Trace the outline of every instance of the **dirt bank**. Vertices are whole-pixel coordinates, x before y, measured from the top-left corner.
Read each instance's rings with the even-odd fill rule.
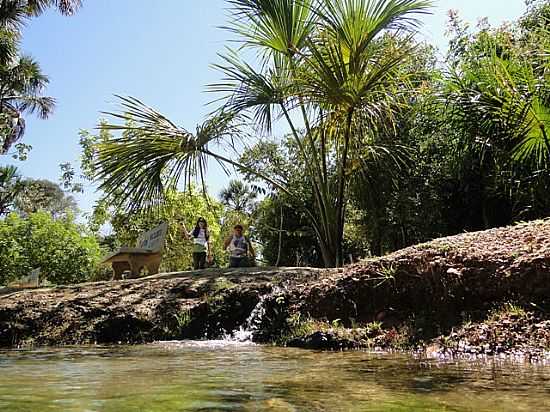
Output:
[[[218,338],[242,327],[250,330],[256,341],[326,349],[369,347],[374,348],[427,348],[438,353],[511,354],[519,352],[534,357],[547,357],[550,343],[550,219],[498,229],[444,238],[403,250],[383,258],[370,260],[338,270],[264,268],[243,270],[222,270],[159,275],[144,279],[79,285],[71,287],[19,292],[0,292],[0,345],[6,347],[28,344],[136,343],[173,339]]]

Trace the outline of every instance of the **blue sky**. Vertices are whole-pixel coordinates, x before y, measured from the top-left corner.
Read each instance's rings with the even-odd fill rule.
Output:
[[[37,59],[51,81],[47,94],[56,98],[58,103],[54,116],[45,121],[29,118],[24,142],[33,145],[33,150],[27,162],[16,162],[22,175],[57,181],[60,175],[59,164],[68,161],[75,162],[79,157],[78,134],[80,129],[91,129],[96,125],[101,111],[115,108],[113,94],[133,95],[152,106],[191,131],[213,107],[204,107],[213,97],[204,92],[205,85],[218,80],[219,74],[208,66],[217,60],[216,54],[223,50],[229,35],[218,27],[226,22],[225,0],[156,0],[84,0],[84,7],[75,17],[66,18],[52,12],[31,21],[24,34],[23,50]],[[518,18],[525,11],[524,0],[436,0],[433,15],[424,18],[425,24],[421,31],[424,38],[443,49],[446,45],[445,34],[448,9],[457,9],[465,20],[473,24],[481,17],[488,17],[492,25]],[[218,170],[212,169],[209,178],[210,191],[216,195],[229,179]],[[95,197],[93,187],[88,186],[84,195],[77,197],[83,211],[89,210]],[[10,159],[0,158],[0,165]]]

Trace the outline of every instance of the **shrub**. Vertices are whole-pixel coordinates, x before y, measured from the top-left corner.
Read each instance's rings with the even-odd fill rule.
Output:
[[[7,216],[4,220],[0,220],[0,284],[6,284],[20,277],[28,274],[35,268],[41,268],[41,278],[56,284],[67,284],[81,282],[89,279],[96,269],[101,253],[98,242],[94,237],[86,235],[80,226],[75,223],[73,218],[54,219],[50,214],[42,212],[29,214],[25,219],[14,213]]]

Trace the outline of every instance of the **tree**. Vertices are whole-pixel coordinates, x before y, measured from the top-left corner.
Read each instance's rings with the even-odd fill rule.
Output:
[[[0,5],[0,155],[5,155],[14,143],[22,138],[25,131],[25,122],[23,115],[36,113],[39,118],[46,119],[52,112],[55,105],[54,99],[43,95],[44,90],[48,83],[48,79],[42,72],[38,63],[29,56],[20,56],[19,51],[21,31],[28,19],[41,14],[49,7],[56,7],[63,15],[72,15],[81,5],[81,0],[1,0]]]
[[[0,284],[6,284],[22,276],[28,275],[33,269],[40,268],[42,278],[56,284],[67,284],[81,282],[89,279],[95,271],[101,255],[99,246],[95,238],[87,235],[81,227],[77,225],[70,218],[54,220],[48,213],[39,212],[31,214],[25,219],[14,213],[0,221]]]
[[[2,166],[0,169],[0,216],[3,216],[9,213],[14,205],[14,203],[22,188],[21,178],[17,173],[17,168],[13,166]]]
[[[50,80],[42,73],[39,64],[30,57],[23,56],[9,63],[0,66],[0,116],[4,115],[4,121],[5,132],[0,138],[0,155],[6,154],[13,144],[23,137],[25,130],[25,122],[23,115],[27,113],[32,114],[37,114],[39,118],[46,119],[52,112],[56,103],[53,98],[41,95]]]
[[[41,211],[49,213],[54,219],[75,215],[78,211],[77,205],[74,198],[63,191],[58,184],[47,180],[39,179],[26,179],[21,182],[22,188],[15,200],[15,209],[20,215],[24,216]]]
[[[550,91],[547,86],[546,78],[550,63],[544,50],[522,50],[512,44],[499,42],[499,33],[482,32],[473,42],[471,53],[476,53],[476,57],[464,54],[449,83],[450,88],[448,97],[456,110],[455,114],[470,118],[474,117],[478,122],[471,122],[476,133],[486,136],[490,141],[485,142],[486,147],[492,143],[497,143],[499,148],[511,155],[514,160],[533,162],[537,168],[547,167],[550,160],[550,140],[547,130],[550,125],[550,106],[548,102]],[[532,53],[540,53],[541,67],[533,66]],[[460,119],[464,124],[466,119]],[[505,47],[506,52],[500,51]]]
[[[140,234],[153,228],[162,222],[166,222],[169,224],[165,248],[161,265],[161,270],[167,272],[179,271],[192,268],[192,243],[188,241],[183,232],[183,227],[192,230],[199,216],[205,218],[208,223],[211,239],[210,243],[213,248],[212,252],[217,265],[223,265],[226,261],[222,246],[222,228],[223,206],[213,199],[205,197],[195,189],[191,188],[185,192],[174,191],[166,194],[166,202],[153,213],[144,210],[129,214],[124,209],[112,206],[114,203],[107,199],[100,199],[95,207],[91,218],[90,225],[109,249],[114,250],[123,245],[132,246],[136,244],[137,239]],[[99,235],[99,228],[108,223],[112,231],[107,237]]]
[[[469,33],[455,16],[453,23],[455,33],[449,58],[451,64],[450,73],[446,80],[442,97],[447,101],[448,121],[462,133],[458,136],[456,164],[463,165],[462,172],[472,176],[471,181],[479,188],[477,196],[481,201],[481,214],[484,224],[476,229],[505,224],[516,219],[536,218],[548,213],[548,202],[545,194],[550,186],[549,166],[550,162],[550,142],[547,131],[550,124],[550,91],[547,80],[550,67],[547,50],[550,46],[550,36],[547,30],[544,13],[536,24],[535,13],[531,11],[514,29],[504,27],[496,29],[483,25],[476,34]]]
[[[73,15],[82,5],[82,0],[3,0],[0,4],[0,26],[4,28],[14,29],[19,31],[24,25],[29,18],[41,15],[47,8],[54,7],[63,15]]]
[[[253,214],[253,236],[262,246],[263,258],[269,265],[280,266],[324,266],[319,242],[311,225],[306,211],[314,208],[313,192],[308,181],[304,179],[303,172],[305,166],[295,147],[293,137],[289,136],[279,142],[263,140],[245,150],[239,161],[251,169],[261,170],[285,181],[291,193],[300,193],[301,197],[290,196],[276,188],[261,186],[263,182],[251,174],[244,174],[244,179],[255,186],[266,195],[257,205]],[[364,227],[358,218],[359,213],[352,203],[346,210],[346,227],[344,241],[344,255],[347,261],[350,254],[357,259],[365,256],[368,248]]]
[[[222,204],[232,210],[238,212],[245,213],[251,213],[254,203],[257,198],[257,193],[252,190],[250,186],[238,180],[231,180],[227,188],[222,189],[219,196]]]
[[[423,156],[427,153],[419,154],[424,149],[417,138],[421,137],[424,144],[429,138],[430,133],[436,133],[444,128],[444,123],[438,121],[433,104],[440,76],[433,46],[419,42],[414,50],[402,60],[398,69],[402,73],[396,77],[404,82],[400,88],[407,89],[406,104],[401,105],[395,109],[393,115],[396,127],[378,130],[376,141],[357,149],[350,170],[350,197],[351,201],[348,226],[349,238],[355,232],[354,241],[359,245],[366,245],[371,255],[377,256],[397,246],[406,247],[412,240],[417,238],[407,226],[415,220],[415,225],[422,224],[422,219],[416,220],[413,216],[421,211],[418,207],[418,196],[423,187],[422,179],[414,180],[409,191],[409,180],[424,164]],[[347,247],[354,256],[361,255],[361,249],[352,251],[353,245],[348,242]]]
[[[317,238],[309,222],[308,215],[304,213],[302,209],[291,203],[292,199],[290,199],[283,194],[278,196],[269,196],[262,200],[258,205],[254,215],[255,220],[254,231],[255,238],[262,246],[262,257],[269,266],[324,266]]]
[[[254,174],[244,173],[243,178],[266,196],[256,206],[252,216],[254,223],[252,228],[253,236],[261,246],[263,258],[266,263],[273,266],[323,266],[319,242],[311,225],[307,211],[314,208],[313,193],[309,184],[304,178],[303,171],[305,167],[303,160],[300,156],[292,137],[288,136],[279,142],[263,139],[245,150],[238,161],[251,170],[261,170],[272,177],[284,182],[288,191],[281,190],[264,182]]]
[[[32,15],[39,15],[43,13],[47,8],[54,7],[63,15],[73,15],[82,5],[82,0],[27,0],[28,7]]]
[[[402,103],[404,78],[397,82],[399,64],[414,48],[414,42],[402,33],[413,30],[419,24],[414,15],[427,13],[430,1],[408,0],[289,0],[267,1],[232,0],[233,19],[229,29],[237,35],[243,47],[254,49],[262,58],[259,70],[241,59],[237,52],[228,51],[223,64],[215,65],[224,75],[224,80],[211,86],[211,91],[224,94],[224,104],[218,116],[208,121],[198,134],[193,135],[134,98],[122,98],[123,111],[111,115],[124,121],[124,125],[110,124],[104,128],[132,132],[131,136],[115,139],[99,147],[96,177],[107,192],[122,187],[129,209],[160,201],[164,185],[175,185],[182,174],[202,173],[206,160],[210,157],[262,178],[271,185],[290,194],[284,182],[256,170],[252,170],[211,150],[212,142],[230,141],[238,135],[236,125],[252,118],[252,127],[259,132],[270,132],[275,119],[282,118],[287,124],[305,166],[304,175],[313,191],[314,208],[306,211],[317,236],[326,266],[340,266],[343,262],[344,219],[347,205],[350,176],[349,167],[357,159],[355,151],[367,145],[374,151],[382,148],[376,141],[378,130],[395,128],[393,112]]]
[[[377,131],[393,124],[392,113],[399,101],[400,94],[393,81],[397,74],[397,65],[411,52],[411,44],[409,40],[386,30],[394,28],[409,29],[415,24],[413,14],[425,12],[430,2],[412,1],[326,1],[313,2],[258,2],[234,1],[235,14],[243,17],[233,24],[232,30],[242,38],[244,47],[257,48],[273,61],[262,73],[232,54],[225,57],[225,65],[217,65],[226,76],[225,82],[213,86],[214,91],[229,93],[226,110],[241,112],[250,110],[261,129],[270,130],[272,110],[278,110],[288,123],[300,154],[305,160],[305,173],[313,189],[316,213],[312,217],[312,224],[318,235],[325,264],[340,266],[343,262],[344,221],[349,181],[349,167],[356,149],[368,145],[374,150],[379,147],[374,141]],[[300,131],[290,115],[294,107],[302,116],[304,131]]]

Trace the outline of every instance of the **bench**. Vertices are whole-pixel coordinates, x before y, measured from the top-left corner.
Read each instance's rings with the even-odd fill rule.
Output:
[[[140,276],[141,271],[147,268],[149,274],[158,274],[168,228],[167,223],[163,223],[153,229],[140,235],[135,248],[127,247],[122,247],[115,252],[106,257],[102,262],[104,264],[111,264],[113,271],[113,280],[119,280],[123,278],[124,272],[130,272],[130,278],[136,278]]]

